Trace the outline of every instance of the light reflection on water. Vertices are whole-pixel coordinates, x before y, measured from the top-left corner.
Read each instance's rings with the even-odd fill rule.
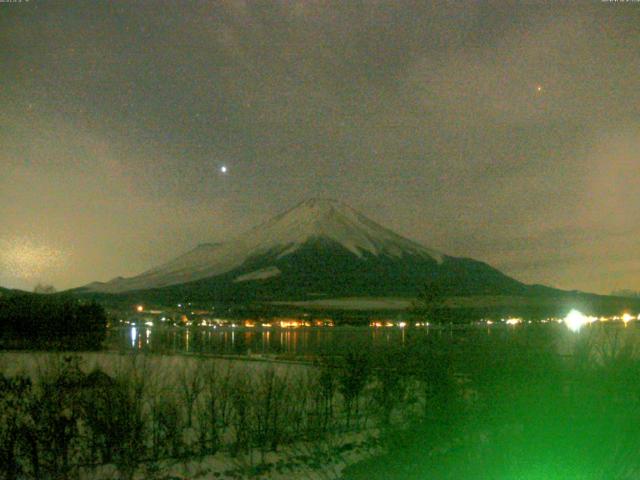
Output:
[[[156,327],[146,328],[144,334],[133,327],[111,329],[108,333],[107,346],[121,351],[138,350],[161,353],[168,352],[179,352],[221,354],[280,354],[313,355],[337,349],[345,349],[360,345],[379,346],[395,344],[403,346],[407,337],[412,335],[403,329],[377,329],[366,327],[303,328],[295,329],[263,329],[219,328],[215,329],[199,327],[184,328],[174,327]],[[422,331],[415,331],[413,335],[427,335],[426,329]]]
[[[130,333],[131,343],[131,347],[135,349],[135,345],[137,337],[137,328],[135,327],[131,327]]]
[[[314,327],[287,329],[276,328],[264,329],[191,327],[187,328],[161,326],[145,328],[144,334],[134,326],[110,329],[106,344],[107,348],[123,351],[138,350],[159,353],[188,353],[248,355],[287,354],[301,356],[343,352],[347,350],[371,347],[401,347],[432,334],[453,340],[466,338],[470,342],[474,335],[489,336],[498,335],[506,340],[519,331],[553,332],[544,342],[552,339],[560,353],[570,350],[577,340],[591,334],[598,344],[618,343],[625,338],[640,346],[640,329],[632,325],[628,328],[613,324],[587,328],[581,333],[571,332],[562,325],[549,324],[527,327],[500,326],[454,329],[444,328],[440,329],[424,328],[415,329],[395,328],[345,327],[319,328]]]

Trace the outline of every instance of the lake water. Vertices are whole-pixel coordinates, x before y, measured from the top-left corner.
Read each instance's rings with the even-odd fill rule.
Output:
[[[231,355],[269,355],[288,354],[298,356],[313,355],[329,352],[340,352],[357,345],[370,346],[381,346],[386,344],[401,345],[410,337],[432,334],[427,329],[410,331],[402,328],[340,327],[309,327],[293,329],[277,328],[268,329],[220,327],[215,329],[204,327],[142,327],[125,327],[110,329],[106,344],[108,348],[121,351],[135,350],[158,353],[194,353]]]
[[[287,357],[302,357],[323,354],[339,354],[351,349],[408,345],[430,335],[473,343],[475,338],[489,335],[499,337],[507,341],[519,333],[527,335],[529,339],[544,344],[551,341],[556,345],[558,353],[565,355],[577,340],[590,336],[590,341],[605,347],[610,344],[614,348],[631,341],[635,347],[640,346],[640,322],[633,322],[626,327],[619,323],[608,322],[600,325],[589,326],[579,333],[570,332],[563,324],[537,324],[512,326],[501,324],[486,326],[473,325],[437,328],[431,327],[412,328],[388,327],[377,328],[362,326],[279,328],[213,327],[128,326],[109,329],[106,344],[107,349],[124,352],[131,351],[170,354],[179,353],[225,355],[277,355]]]

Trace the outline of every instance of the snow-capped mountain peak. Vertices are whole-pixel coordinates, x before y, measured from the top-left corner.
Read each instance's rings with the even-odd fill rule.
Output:
[[[279,246],[289,246],[280,255],[286,255],[310,239],[317,238],[334,241],[360,257],[365,252],[375,255],[385,254],[393,256],[400,256],[404,253],[427,255],[440,262],[442,258],[442,253],[424,247],[400,236],[376,223],[340,201],[319,198],[315,198],[302,202],[290,210],[253,229],[248,235],[255,239],[256,247],[261,250],[270,250]]]
[[[95,283],[87,286],[90,290],[114,293],[118,292],[167,286],[217,276],[242,267],[248,260],[267,255],[280,259],[294,252],[311,240],[321,240],[339,245],[361,259],[364,255],[398,257],[409,255],[442,262],[444,256],[439,252],[427,248],[390,231],[343,203],[335,200],[315,198],[304,202],[224,244],[203,244],[171,261],[131,278],[113,280],[106,283]],[[253,276],[245,274],[241,280],[265,278],[260,272]],[[280,271],[274,266],[265,271],[276,276]]]

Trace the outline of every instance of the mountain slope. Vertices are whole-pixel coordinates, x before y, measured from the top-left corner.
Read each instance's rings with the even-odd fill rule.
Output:
[[[92,283],[83,289],[90,292],[117,293],[154,289],[176,298],[184,296],[212,299],[303,298],[311,296],[380,295],[414,295],[426,282],[439,281],[453,294],[523,293],[528,287],[484,263],[469,259],[452,257],[428,248],[394,233],[340,202],[313,198],[254,228],[245,234],[225,244],[204,244],[171,261],[131,278],[118,278],[106,283]]]

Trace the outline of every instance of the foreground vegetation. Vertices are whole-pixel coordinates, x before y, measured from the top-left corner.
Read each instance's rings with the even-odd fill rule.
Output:
[[[44,361],[21,374],[7,372],[0,380],[0,478],[10,479],[25,478],[115,478],[131,479],[136,473],[143,478],[164,478],[159,464],[222,455],[235,459],[233,468],[226,468],[225,479],[259,475],[270,476],[271,470],[291,467],[292,457],[275,463],[269,461],[270,453],[294,446],[296,461],[318,470],[328,468],[334,457],[367,441],[368,434],[347,445],[337,437],[373,430],[377,410],[367,404],[363,390],[369,378],[367,362],[360,361],[360,368],[353,371],[341,360],[336,359],[315,367],[293,365],[277,366],[257,362],[242,366],[235,362],[201,358],[172,358],[168,366],[159,357],[102,354],[104,368],[85,369],[79,355],[49,356]],[[122,362],[110,366],[108,357],[121,357]]]
[[[428,411],[409,428],[390,429],[386,438],[387,454],[348,469],[345,478],[374,480],[391,478],[412,479],[503,479],[616,480],[640,478],[640,364],[637,328],[601,324],[591,326],[578,333],[551,329],[522,329],[504,337],[494,331],[491,335],[450,343],[443,358],[456,373],[457,382],[445,375],[435,382],[440,387],[431,391]]]
[[[273,453],[297,448],[296,461],[326,473],[324,478],[339,478],[340,472],[332,469],[338,455],[363,444],[387,454],[347,469],[346,478],[510,479],[515,478],[619,479],[636,478],[640,470],[637,448],[640,442],[640,365],[634,341],[638,334],[634,326],[592,325],[576,335],[557,325],[486,331],[470,330],[466,336],[452,336],[444,329],[408,342],[404,346],[373,349],[358,345],[339,355],[324,355],[315,366],[228,362],[202,357],[119,355],[120,363],[106,357],[101,366],[90,368],[79,356],[65,355],[19,374],[6,368],[0,379],[0,478],[166,478],[166,462],[222,457],[234,459],[234,467],[201,478],[269,478],[293,461],[291,456],[274,461]],[[340,441],[355,434],[356,441]]]

